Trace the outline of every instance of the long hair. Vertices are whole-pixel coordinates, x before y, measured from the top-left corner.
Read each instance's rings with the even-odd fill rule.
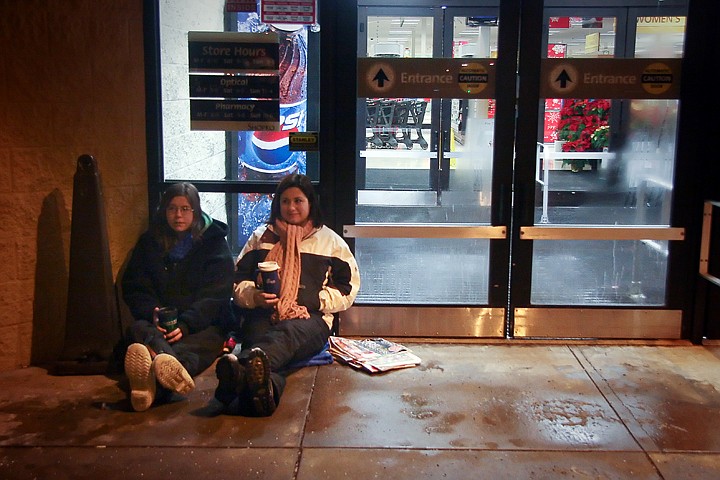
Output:
[[[292,187],[296,187],[300,189],[307,198],[309,202],[309,219],[315,228],[320,228],[323,224],[323,220],[318,197],[308,176],[300,174],[291,174],[284,177],[277,186],[272,202],[271,207],[270,217],[267,223],[272,224],[278,219],[282,219],[281,212],[281,195],[288,189]]]
[[[152,221],[152,231],[156,240],[168,251],[176,244],[179,239],[176,232],[168,225],[166,212],[167,208],[173,198],[180,196],[185,197],[188,201],[193,210],[193,218],[190,229],[190,233],[194,242],[199,241],[204,226],[203,213],[201,207],[199,193],[196,187],[190,183],[184,182],[170,185],[163,194]]]

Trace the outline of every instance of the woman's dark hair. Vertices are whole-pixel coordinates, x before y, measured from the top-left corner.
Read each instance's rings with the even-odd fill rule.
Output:
[[[281,197],[284,192],[291,187],[298,187],[308,199],[309,203],[309,219],[312,223],[314,227],[318,228],[323,225],[323,220],[318,197],[310,180],[307,176],[300,174],[291,174],[284,177],[277,186],[272,202],[271,208],[270,217],[267,223],[272,224],[278,219],[282,218],[280,209],[281,203]]]
[[[153,218],[152,227],[153,233],[157,241],[168,251],[177,243],[178,239],[176,232],[168,225],[166,212],[168,207],[173,198],[180,196],[185,197],[193,210],[193,218],[191,225],[190,232],[194,242],[199,240],[204,226],[203,213],[201,207],[199,193],[196,187],[190,183],[183,182],[170,185],[163,194]]]

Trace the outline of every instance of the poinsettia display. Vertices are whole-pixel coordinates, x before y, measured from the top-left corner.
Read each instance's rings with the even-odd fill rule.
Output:
[[[605,99],[568,99],[563,102],[563,106],[560,111],[560,120],[558,124],[558,140],[565,141],[562,147],[563,151],[583,152],[588,151],[601,151],[604,147],[608,146],[609,132],[608,122],[610,109],[610,101]]]

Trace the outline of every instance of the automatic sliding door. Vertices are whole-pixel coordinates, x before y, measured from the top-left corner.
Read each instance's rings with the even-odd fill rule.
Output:
[[[355,306],[343,315],[343,333],[363,335],[548,338],[681,338],[682,308],[668,303],[672,242],[683,241],[684,230],[674,225],[670,213],[673,200],[680,63],[684,25],[684,8],[548,8],[529,2],[523,4],[523,18],[529,19],[521,36],[498,30],[521,18],[512,14],[503,24],[496,8],[359,8],[359,82],[385,82],[384,69],[399,65],[392,57],[419,66],[421,60],[467,59],[459,78],[478,78],[498,64],[505,78],[516,65],[521,73],[518,89],[507,80],[500,88],[518,93],[498,110],[498,116],[509,120],[501,126],[495,123],[496,90],[467,89],[467,95],[406,94],[366,95],[358,99],[356,223],[345,227],[345,236],[353,238],[363,283]],[[506,152],[508,129],[514,132],[515,155],[495,159],[495,152]],[[423,119],[413,116],[410,102],[424,103]],[[360,67],[375,61],[376,68],[369,73]],[[435,62],[433,75],[446,71]],[[624,86],[630,78],[642,79],[640,83]],[[512,38],[520,38],[519,55]],[[505,3],[502,11],[514,11]]]
[[[343,318],[343,332],[392,335],[503,336],[505,308],[488,308],[490,249],[491,238],[505,238],[505,227],[490,227],[494,119],[493,99],[439,97],[435,95],[401,95],[396,97],[361,98],[358,103],[359,123],[365,127],[359,143],[355,225],[346,227],[345,235],[355,238],[355,250],[362,276],[362,284],[356,304]],[[378,59],[388,58],[415,59],[446,58],[488,59],[497,56],[497,14],[496,10],[436,8],[424,9],[361,9],[360,57]],[[437,306],[442,308],[441,314],[434,313]]]
[[[521,227],[520,241],[532,241],[531,287],[529,301],[514,297],[514,335],[524,337],[680,338],[681,311],[667,308],[667,288],[670,242],[683,239],[683,229],[671,228],[670,207],[673,195],[678,99],[662,97],[667,88],[647,85],[638,98],[629,98],[613,83],[597,82],[591,92],[581,96],[562,92],[558,98],[541,98],[541,130],[537,142],[534,226]],[[627,9],[546,10],[544,38],[547,44],[543,54],[561,74],[568,74],[566,81],[582,83],[599,66],[608,79],[624,71],[616,59],[653,58],[651,67],[641,67],[637,76],[663,65],[679,79],[679,69],[673,59],[682,57],[684,17],[629,14]],[[558,81],[557,92],[565,85]]]

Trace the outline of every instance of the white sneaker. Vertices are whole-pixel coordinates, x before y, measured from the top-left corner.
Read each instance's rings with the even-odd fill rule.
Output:
[[[160,352],[155,358],[152,364],[155,376],[161,385],[166,388],[177,393],[185,395],[194,389],[195,385],[191,376],[178,360],[174,356]]]
[[[136,411],[145,411],[151,406],[155,398],[156,388],[155,375],[152,368],[152,359],[149,351],[145,345],[138,343],[133,343],[127,349],[124,363],[125,371],[130,383],[130,399],[132,407]]]

